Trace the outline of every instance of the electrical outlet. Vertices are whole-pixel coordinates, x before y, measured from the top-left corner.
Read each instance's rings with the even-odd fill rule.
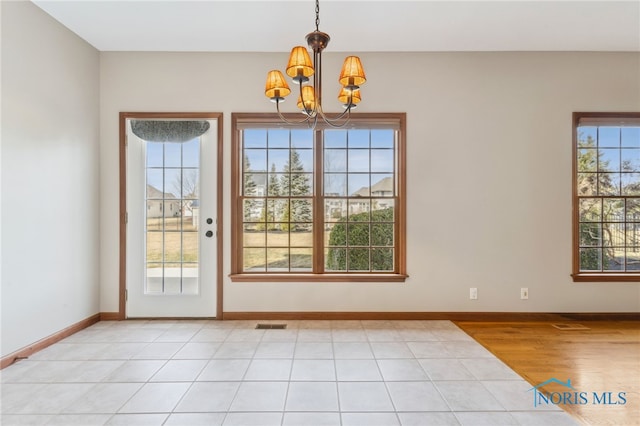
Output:
[[[474,300],[478,299],[478,292],[477,288],[470,288],[470,292],[469,295],[470,299]]]
[[[521,296],[520,294],[521,299],[528,299],[529,295],[529,293],[528,288],[521,288]]]

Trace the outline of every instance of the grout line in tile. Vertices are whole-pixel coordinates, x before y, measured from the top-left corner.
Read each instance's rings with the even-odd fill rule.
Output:
[[[381,369],[380,360],[391,359],[410,359],[419,360],[408,345],[408,343],[415,342],[429,343],[429,341],[423,342],[416,337],[416,339],[404,339],[396,341],[391,338],[394,336],[389,336],[389,341],[373,342],[367,337],[366,342],[368,348],[371,352],[381,379],[376,381],[384,383],[386,392],[394,411],[378,411],[381,413],[395,413],[396,419],[400,422],[400,411],[398,411],[395,403],[392,398],[388,384],[395,382],[402,382],[408,380],[385,380]],[[210,361],[217,359],[214,357],[220,350],[224,343],[249,343],[254,345],[251,355],[249,358],[225,358],[235,360],[249,360],[249,365],[239,380],[224,380],[226,381],[239,383],[238,387],[235,392],[231,400],[229,408],[232,406],[238,395],[239,390],[243,383],[254,382],[246,380],[250,365],[254,360],[263,358],[256,358],[260,345],[265,342],[271,342],[271,340],[265,340],[267,333],[262,333],[257,340],[251,341],[242,341],[242,337],[237,341],[229,342],[229,337],[234,330],[248,330],[244,323],[237,323],[227,329],[229,332],[222,342],[215,342],[219,346],[206,358],[201,359],[205,361],[193,380],[182,380],[181,383],[190,383],[185,392],[181,395],[176,404],[169,413],[174,413],[175,408],[183,401],[186,395],[192,388]],[[339,378],[337,372],[336,346],[337,342],[334,339],[333,330],[360,330],[358,331],[367,330],[403,330],[406,328],[401,328],[399,323],[391,321],[385,324],[371,323],[369,328],[365,328],[361,321],[356,324],[360,327],[355,329],[356,323],[350,324],[355,328],[350,328],[340,327],[339,322],[328,322],[329,328],[314,328],[312,324],[304,324],[308,326],[297,330],[328,330],[331,334],[330,341],[331,355],[331,359],[334,369],[333,380],[310,380],[313,382],[329,382],[334,383],[336,391],[337,401],[337,411],[322,411],[328,413],[342,413],[342,407],[340,403]],[[184,341],[176,342],[156,342],[157,336],[154,342],[130,340],[126,340],[126,334],[123,342],[118,341],[113,343],[138,343],[143,344],[138,353],[146,350],[151,343],[182,343],[173,355],[168,356],[158,359],[153,359],[153,361],[162,361],[162,365],[154,372],[142,382],[134,382],[140,383],[140,387],[125,401],[117,409],[115,413],[104,413],[110,415],[108,421],[111,421],[118,414],[120,409],[134,398],[147,384],[152,383],[151,380],[158,375],[161,370],[166,367],[176,353],[183,349],[187,343],[191,342],[193,338],[199,332],[206,329],[206,323],[201,323],[199,327],[186,327],[182,330],[193,330],[194,332],[192,336]],[[406,358],[377,358],[372,346],[376,343],[403,343],[411,353]],[[293,342],[293,352],[289,358],[283,358],[291,361],[287,379],[283,380],[269,380],[272,382],[287,382],[285,397],[285,403],[280,421],[281,426],[284,424],[284,413],[287,412],[293,413],[297,411],[287,411],[286,403],[289,396],[291,382],[294,365],[296,358],[295,354],[298,344],[302,343],[298,332],[296,332]],[[100,328],[99,331],[113,331],[117,330],[126,332],[128,330],[151,330],[155,329],[150,325],[158,325],[146,322],[142,322],[128,327],[117,327],[113,324],[106,325]],[[458,419],[455,411],[452,411],[451,406],[437,386],[438,381],[434,381],[432,375],[420,364],[422,370],[426,375],[424,380],[419,381],[432,383],[438,393],[454,416]],[[161,336],[169,330],[177,331],[181,329],[174,322],[169,326],[159,328],[164,331],[158,336]],[[78,341],[61,343],[61,345],[68,344],[74,344],[78,345],[89,344],[96,344],[94,340]],[[88,384],[92,383],[95,385],[103,383],[135,383],[130,381],[116,382],[105,382],[104,379],[94,382],[77,382],[78,384]],[[37,362],[46,364],[50,362],[71,361],[75,360],[61,360],[53,359],[51,360],[27,360],[30,362]],[[476,410],[486,412],[504,412],[508,413],[519,412],[529,412],[526,410],[510,410],[504,409],[504,411],[491,410],[487,411],[483,410]],[[135,359],[136,354],[127,358],[119,359],[124,363],[130,361],[145,361],[142,359]],[[349,343],[348,333],[342,335],[339,342],[344,343]],[[466,358],[457,358],[443,354],[439,359],[445,359],[458,360]],[[414,324],[417,330],[432,330],[424,324],[422,328],[416,327],[420,324]],[[16,382],[20,376],[16,375],[16,379],[10,384],[27,384],[30,382]],[[513,379],[492,379],[492,381],[513,381]],[[224,414],[223,422],[227,420],[229,413],[229,409]],[[99,361],[97,359],[90,358],[82,359],[85,361]],[[304,343],[322,343],[304,340]],[[52,381],[44,384],[53,384],[61,382]],[[168,421],[169,415],[162,411],[162,414],[167,414],[167,416],[164,422]],[[451,327],[443,327],[442,330],[451,330]],[[178,382],[152,382],[155,383],[180,383]],[[486,386],[482,385],[487,392],[491,394]],[[480,381],[475,375],[473,381]],[[340,415],[340,425],[344,421]],[[72,384],[76,382],[63,382],[67,384]],[[98,337],[98,333],[91,337]],[[348,338],[343,342],[344,336]],[[143,335],[140,340],[145,340]],[[363,360],[371,360],[364,357]],[[229,353],[231,357],[235,354]],[[361,381],[350,381],[359,383]],[[456,381],[454,380],[443,380],[446,381]],[[384,325],[388,328],[380,327]],[[233,412],[236,413],[245,413],[243,412]],[[251,332],[246,334],[250,336]],[[99,338],[100,341],[105,338]],[[100,361],[109,361],[106,359]],[[250,411],[246,413],[255,413]],[[442,342],[441,338],[438,342]]]

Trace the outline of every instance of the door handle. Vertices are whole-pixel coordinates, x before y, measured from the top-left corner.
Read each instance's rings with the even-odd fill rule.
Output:
[[[210,230],[206,232],[205,235],[207,237],[211,238],[213,236],[213,232]]]

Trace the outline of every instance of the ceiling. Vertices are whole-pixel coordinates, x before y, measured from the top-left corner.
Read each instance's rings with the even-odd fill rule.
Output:
[[[430,1],[322,0],[320,4],[320,30],[329,33],[332,39],[327,50],[345,52],[392,51],[640,51],[640,0],[624,1],[541,1],[504,1]],[[101,51],[196,51],[219,52],[285,52],[295,45],[305,45],[305,35],[315,29],[315,6],[312,0],[206,1],[101,1],[91,0],[77,1],[33,0],[36,5]]]

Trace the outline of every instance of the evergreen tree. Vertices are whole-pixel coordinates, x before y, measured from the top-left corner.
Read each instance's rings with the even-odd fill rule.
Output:
[[[243,192],[245,196],[252,196],[256,194],[256,184],[253,178],[253,173],[252,173],[250,161],[247,155],[245,153],[243,160],[243,168],[244,176],[243,183],[244,189],[243,187]]]
[[[256,195],[256,184],[253,178],[253,174],[251,169],[251,165],[247,155],[245,154],[243,158],[243,195],[246,197],[252,197]],[[257,204],[255,199],[250,198],[245,202],[244,209],[244,217],[246,221],[251,220],[252,217]]]
[[[263,203],[260,218],[261,225],[260,226],[261,230],[265,230],[264,223],[268,224],[267,226],[270,231],[279,229],[279,226],[274,224],[277,218],[279,218],[281,214],[278,201],[273,199],[268,199],[266,203]],[[267,192],[268,197],[276,197],[282,194],[279,180],[277,176],[275,163],[272,163],[269,176],[268,175]]]
[[[281,195],[281,188],[280,183],[276,174],[276,168],[275,163],[272,163],[268,181],[268,196],[277,196]]]
[[[283,175],[280,186],[282,195],[294,197],[297,196],[309,196],[311,186],[309,180],[309,175],[305,173],[304,167],[296,150],[292,149],[290,152],[290,158],[284,166]],[[293,200],[285,206],[281,221],[287,223],[282,227],[286,230],[300,230],[306,228],[303,226],[297,226],[296,223],[305,222],[311,222],[312,216],[311,203],[307,200]]]

